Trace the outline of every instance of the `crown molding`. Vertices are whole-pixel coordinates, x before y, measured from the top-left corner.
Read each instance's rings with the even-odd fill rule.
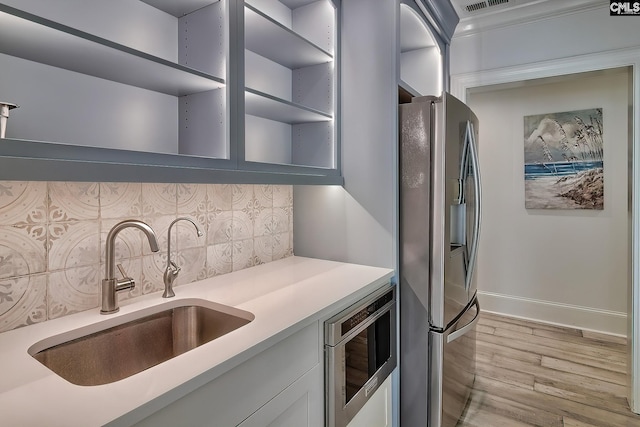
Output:
[[[504,8],[493,11],[488,11],[473,17],[466,17],[461,19],[452,38],[456,38],[474,35],[484,31],[553,18],[559,16],[579,13],[590,10],[599,9],[608,10],[608,3],[604,0],[539,0],[518,5],[508,8]],[[607,11],[606,16],[610,16]]]

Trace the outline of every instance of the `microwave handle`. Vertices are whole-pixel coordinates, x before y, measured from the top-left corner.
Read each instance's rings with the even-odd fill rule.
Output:
[[[447,336],[447,343],[450,343],[454,341],[464,335],[472,329],[478,323],[479,319],[480,311],[480,307],[478,299],[476,297],[475,303],[476,309],[476,313],[473,319],[467,324],[461,328],[453,332]]]

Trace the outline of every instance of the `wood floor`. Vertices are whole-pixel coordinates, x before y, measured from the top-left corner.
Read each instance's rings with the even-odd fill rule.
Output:
[[[553,326],[485,313],[481,315],[477,331],[477,373],[472,397],[464,418],[458,427],[522,427],[527,426],[558,427],[640,427],[640,417],[630,412],[626,397],[627,378],[626,367],[626,340],[618,337]]]

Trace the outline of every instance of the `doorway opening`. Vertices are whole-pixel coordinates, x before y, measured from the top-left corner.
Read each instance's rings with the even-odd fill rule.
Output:
[[[478,282],[484,306],[489,311],[584,329],[627,336],[628,290],[630,286],[630,188],[629,149],[632,120],[630,116],[632,101],[631,66],[480,87],[468,91],[467,102],[480,119],[479,151],[485,199],[483,230],[478,269]],[[584,175],[577,167],[585,164],[586,127],[601,128],[601,151],[603,206],[596,208],[577,195],[595,198],[594,183],[586,183],[576,178]],[[567,204],[547,208],[531,203],[529,183],[549,180],[545,197],[566,200]],[[533,147],[540,150],[539,166],[551,173],[532,176],[524,170]],[[534,128],[525,126],[528,117],[536,117]],[[578,118],[581,111],[592,119]],[[567,169],[566,174],[557,172],[560,167]]]

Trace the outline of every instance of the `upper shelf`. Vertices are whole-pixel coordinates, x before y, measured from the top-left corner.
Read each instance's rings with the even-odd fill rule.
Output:
[[[187,95],[224,87],[225,80],[102,38],[8,6],[0,4],[0,53],[6,54],[97,77],[175,96]]]
[[[329,62],[333,60],[333,55],[286,27],[249,5],[245,4],[245,48],[282,65],[288,68],[293,69]]]
[[[245,113],[264,118],[290,124],[296,124],[328,121],[332,120],[332,116],[326,113],[269,95],[265,93],[252,89],[246,88],[245,93]]]
[[[180,17],[219,1],[220,0],[141,0],[141,1],[176,17]]]

